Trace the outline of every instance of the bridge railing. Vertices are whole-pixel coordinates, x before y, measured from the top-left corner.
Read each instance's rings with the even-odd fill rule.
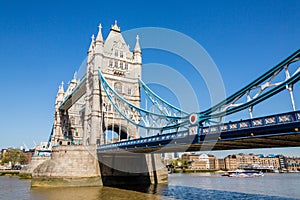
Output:
[[[203,135],[210,134],[224,132],[236,131],[238,130],[254,128],[279,124],[287,123],[291,123],[296,121],[300,121],[300,111],[294,111],[296,112],[291,112],[274,115],[257,118],[256,118],[245,120],[236,121],[218,125],[216,125],[200,128],[200,134],[205,134]]]
[[[116,148],[120,148],[132,146],[128,148],[133,148],[140,145],[147,143],[149,149],[150,147],[162,144],[167,143],[174,139],[183,139],[189,136],[191,137],[204,135],[231,132],[246,129],[256,128],[275,125],[286,124],[296,122],[300,122],[300,111],[294,111],[296,112],[291,112],[274,115],[251,119],[231,122],[223,124],[210,126],[206,127],[202,127],[198,126],[198,130],[195,132],[187,131],[189,130],[183,131],[164,134],[159,134],[152,136],[144,138],[139,138],[130,140],[126,140],[114,143],[98,146],[98,150],[105,149]]]
[[[171,140],[175,139],[184,138],[190,135],[189,131],[182,131],[180,132],[176,132],[159,135],[159,134],[155,136],[151,136],[146,138],[141,138],[123,141],[117,142],[115,143],[102,145],[98,147],[98,149],[102,149],[120,147],[132,145],[137,145],[147,143],[152,144],[150,143],[165,142],[163,141],[168,142]],[[150,144],[149,149],[151,146]],[[197,134],[192,134],[195,135]]]

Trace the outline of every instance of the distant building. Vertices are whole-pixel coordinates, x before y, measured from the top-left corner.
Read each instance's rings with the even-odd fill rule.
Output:
[[[214,155],[204,154],[183,154],[181,158],[182,158],[183,161],[188,161],[190,164],[190,168],[193,169],[198,169],[202,170],[215,169],[216,167],[216,158]]]
[[[216,161],[216,169],[221,170],[225,170],[226,168],[225,159],[221,158],[217,158]]]
[[[285,165],[287,170],[290,171],[300,171],[300,158],[298,157],[285,157]]]
[[[173,152],[175,153],[163,153],[162,156],[164,160],[170,160],[174,159],[179,158],[179,156],[177,152]]]
[[[278,156],[273,155],[269,155],[265,156],[260,154],[259,157],[260,162],[259,163],[260,167],[264,168],[277,169],[281,169],[280,157]]]
[[[247,154],[239,153],[241,154],[228,155],[225,159],[225,163],[226,169],[231,170],[233,170],[239,168],[243,168],[248,167],[252,165],[259,165],[260,163],[260,157],[257,155],[251,154]]]
[[[33,154],[34,156],[35,150],[36,149],[31,149],[27,150],[23,150],[23,152],[26,154],[27,158],[27,162],[24,164],[30,164]]]
[[[236,160],[236,155],[229,155],[224,159],[225,161],[225,166],[227,170],[234,170],[238,168],[237,159]]]

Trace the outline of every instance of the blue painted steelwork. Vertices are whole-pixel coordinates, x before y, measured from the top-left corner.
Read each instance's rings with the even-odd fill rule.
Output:
[[[221,118],[228,115],[247,109],[251,108],[255,105],[290,87],[300,80],[300,66],[291,77],[288,71],[289,65],[300,60],[300,49],[267,72],[251,83],[215,106],[205,111],[197,113],[198,115],[198,119],[197,123],[209,122],[213,119]],[[144,89],[147,96],[160,112],[159,114],[148,111],[138,107],[128,102],[117,93],[112,88],[107,82],[99,70],[100,81],[109,99],[116,110],[128,121],[136,126],[148,129],[161,130],[167,130],[185,126],[188,124],[187,115],[188,114],[164,101],[147,87],[141,80],[139,81],[142,89]],[[129,109],[137,113],[141,119],[140,121],[135,121],[129,118],[120,108],[117,104],[118,103],[115,98]],[[284,81],[276,83],[271,83],[274,78],[285,69],[286,71],[286,78]],[[147,123],[147,119],[155,120],[159,121],[161,125],[151,126]],[[250,91],[256,88],[260,88],[260,90],[251,100]],[[236,102],[247,94],[248,98],[247,102],[237,104]],[[168,109],[163,110],[163,106],[169,108],[173,111],[168,113]],[[179,115],[173,114],[175,113],[180,113]]]
[[[279,133],[283,135],[287,134],[291,134],[291,132],[300,134],[300,110],[295,112],[291,112],[251,119],[231,122],[215,126],[202,127],[198,124],[198,130],[196,134],[192,134],[188,131],[175,132],[166,134],[136,139],[124,141],[98,146],[97,148],[99,152],[116,152],[126,150],[131,150],[136,151],[146,149],[158,149],[167,145],[170,147],[186,145],[199,144],[204,141],[205,137],[210,135],[215,136],[221,136],[216,138],[212,136],[212,141],[238,140],[250,137],[252,138],[259,137],[266,137],[273,136]],[[205,141],[209,143],[209,140]]]
[[[248,109],[261,102],[286,89],[289,89],[292,100],[294,111],[295,108],[292,91],[293,85],[300,80],[300,65],[291,76],[288,70],[290,64],[300,61],[300,49],[239,91],[230,96],[218,104],[202,112],[196,114],[198,120],[196,124],[198,131],[191,133],[191,126],[188,131],[180,128],[189,126],[189,117],[187,113],[163,100],[146,86],[141,79],[139,82],[140,86],[145,92],[147,97],[158,110],[158,114],[138,107],[127,101],[112,88],[105,79],[100,70],[99,71],[100,83],[104,89],[107,97],[112,104],[114,108],[124,119],[138,127],[144,128],[148,130],[157,130],[161,134],[165,130],[174,130],[174,133],[166,133],[155,136],[107,145],[99,146],[99,150],[115,147],[127,148],[131,145],[138,145],[142,148],[147,147],[155,148],[159,145],[169,144],[174,138],[177,142],[175,145],[191,144],[190,142],[197,144],[201,141],[203,137],[216,134],[221,134],[220,137],[224,140],[233,138],[237,139],[235,133],[239,138],[246,137],[251,133],[251,137],[262,130],[268,132],[268,129],[272,132],[274,128],[282,129],[288,126],[288,124],[299,124],[300,115],[299,111],[264,117],[233,122],[211,126],[202,127],[202,122],[208,122],[243,110]],[[81,97],[85,94],[85,89],[86,77],[84,76],[78,83],[68,96],[65,97],[59,108],[61,110],[67,110]],[[285,69],[286,78],[280,82],[272,83],[273,79]],[[253,98],[250,97],[250,91],[260,88]],[[245,96],[247,95],[247,102],[237,103],[238,100]],[[51,133],[49,141],[53,133],[53,127]]]
[[[227,123],[223,124],[206,127],[202,127],[203,134],[207,134],[225,132],[226,132],[249,129],[253,128],[271,126],[283,124],[292,123],[298,121],[300,121],[300,111],[295,111],[297,112],[291,112],[280,114],[251,119],[232,122]]]
[[[188,115],[180,116],[164,115],[164,113],[159,113],[159,114],[140,108],[126,100],[115,91],[108,83],[105,79],[100,70],[99,71],[100,82],[105,92],[107,97],[113,106],[120,115],[129,122],[136,126],[141,127],[146,129],[157,130],[161,130],[159,131],[166,130],[175,129],[183,126],[184,125],[188,124]],[[155,121],[154,127],[152,124],[147,124],[147,120]],[[180,113],[184,113],[184,112],[176,108]],[[130,116],[134,116],[135,120]]]
[[[173,113],[173,117],[175,115],[184,116],[186,117],[190,114],[174,106],[167,102],[163,99],[161,98],[155,93],[140,79],[139,78],[139,83],[141,87],[142,88],[143,88],[146,95],[149,99],[157,108],[158,109],[167,116],[172,116],[172,113],[168,112],[169,111],[174,112],[175,110],[175,113]],[[166,112],[164,109],[163,108],[169,109]]]
[[[248,93],[253,89],[258,87],[267,80],[269,79],[269,83],[282,71],[288,68],[289,65],[300,60],[300,49],[291,55],[277,65],[255,80],[243,88],[224,100],[218,104],[202,112],[198,113],[199,117],[199,121],[202,122],[214,118],[222,117],[239,111],[244,110],[257,104],[261,102],[278,93],[287,88],[287,86],[292,85],[299,81],[300,77],[300,67],[291,77],[287,77],[286,80],[277,85],[274,84],[275,87],[264,93],[263,94],[259,93],[258,96],[240,105],[230,105]],[[230,108],[229,106],[234,106]]]
[[[53,135],[54,129],[54,124],[53,124],[50,135],[48,140],[47,147],[48,149],[50,146],[51,140]]]

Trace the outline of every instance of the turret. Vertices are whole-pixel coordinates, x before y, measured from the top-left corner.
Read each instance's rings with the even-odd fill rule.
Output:
[[[91,37],[91,41],[90,46],[88,50],[88,55],[91,55],[93,52],[95,44],[95,40],[94,33]]]
[[[58,104],[62,102],[64,97],[64,83],[63,81],[59,87],[56,97],[56,104]]]
[[[104,42],[102,34],[102,26],[100,23],[98,27],[99,28],[97,38],[96,36],[95,45],[95,49],[94,47],[95,54],[99,54],[103,53],[103,48]]]
[[[102,26],[100,23],[98,27],[99,31],[98,29],[98,34],[96,38],[96,44],[99,43],[103,43],[104,41],[103,42],[102,30]]]
[[[141,64],[142,62],[142,54],[139,42],[139,37],[137,34],[136,38],[136,42],[134,50],[134,59],[136,62],[137,63]]]
[[[77,73],[75,72],[73,76],[73,79],[71,80],[65,93],[65,96],[67,96],[72,93],[73,89],[75,88],[77,84],[77,80],[76,79]]]

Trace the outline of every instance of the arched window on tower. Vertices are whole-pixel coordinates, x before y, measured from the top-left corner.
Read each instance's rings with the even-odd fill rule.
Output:
[[[122,84],[120,82],[116,82],[114,85],[114,89],[117,93],[121,94],[122,92]]]
[[[75,123],[75,119],[72,115],[72,117],[70,117],[70,121],[71,125],[77,125]]]
[[[111,60],[109,60],[109,67],[112,67],[113,65],[113,61]]]

